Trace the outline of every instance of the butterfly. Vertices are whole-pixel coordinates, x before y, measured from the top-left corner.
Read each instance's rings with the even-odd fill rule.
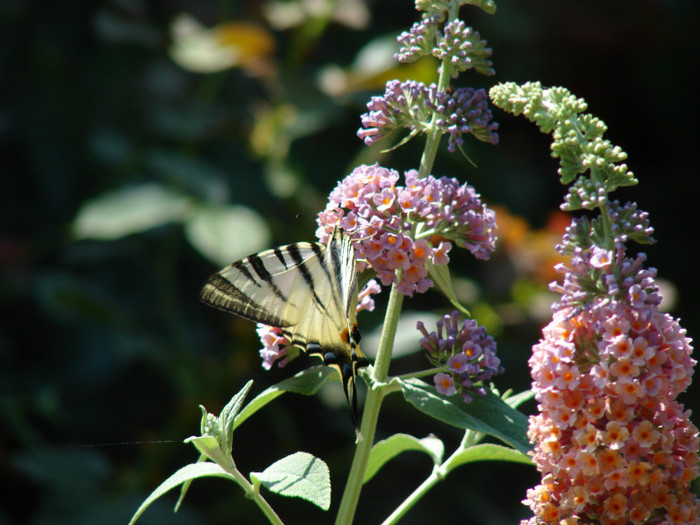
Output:
[[[263,251],[241,259],[209,277],[202,289],[200,298],[206,304],[256,322],[279,328],[292,344],[312,355],[320,355],[325,365],[335,368],[339,373],[346,399],[351,407],[352,422],[357,430],[358,424],[356,378],[358,370],[370,363],[359,347],[360,337],[356,317],[358,290],[355,255],[350,238],[335,228],[327,244],[315,242],[299,242]]]

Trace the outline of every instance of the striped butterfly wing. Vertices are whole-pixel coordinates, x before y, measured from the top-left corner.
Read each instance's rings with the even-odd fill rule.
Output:
[[[357,369],[367,365],[368,361],[359,348],[360,337],[356,322],[357,286],[354,251],[348,237],[336,230],[327,244],[302,242],[263,251],[240,260],[210,277],[202,289],[201,299],[209,305],[254,321],[280,328],[293,344],[312,354],[319,354],[326,364],[337,369],[341,377],[346,397],[352,406],[353,423],[357,426],[357,407],[355,381]]]

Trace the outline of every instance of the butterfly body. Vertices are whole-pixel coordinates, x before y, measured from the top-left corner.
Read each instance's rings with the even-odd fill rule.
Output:
[[[368,365],[368,360],[359,348],[360,334],[357,326],[356,313],[358,294],[355,255],[349,238],[336,229],[327,244],[312,242],[299,242],[259,252],[235,262],[209,278],[201,291],[201,300],[214,307],[253,321],[280,328],[292,344],[311,354],[320,355],[326,365],[336,368],[340,375],[346,397],[352,408],[353,421],[357,426],[357,407],[355,383],[357,370]]]

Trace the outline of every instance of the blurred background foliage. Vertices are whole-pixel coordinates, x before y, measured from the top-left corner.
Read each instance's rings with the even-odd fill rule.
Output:
[[[196,298],[202,281],[218,267],[267,246],[313,238],[314,218],[332,187],[357,164],[377,162],[402,170],[418,167],[421,140],[382,156],[386,143],[368,149],[354,136],[366,103],[391,78],[433,79],[435,64],[424,61],[402,68],[392,61],[394,37],[417,20],[411,0],[279,0],[236,2],[105,0],[62,2],[10,0],[0,3],[0,149],[1,153],[0,220],[0,475],[4,481],[0,507],[0,523],[63,524],[124,524],[154,486],[197,455],[182,439],[198,432],[200,403],[215,413],[252,377],[254,394],[312,362],[306,359],[266,374],[260,367],[253,324],[203,307]],[[499,81],[541,80],[545,85],[563,85],[589,102],[590,111],[609,124],[608,137],[627,151],[640,184],[617,195],[649,211],[659,244],[646,248],[651,266],[659,267],[670,312],[681,318],[691,337],[700,330],[699,283],[692,258],[697,234],[697,84],[692,78],[698,59],[698,6],[691,1],[501,0],[495,17],[467,7],[462,16],[493,46],[496,77],[466,76],[459,82],[485,88]],[[501,125],[501,145],[469,144],[467,150],[478,170],[460,155],[439,155],[434,173],[469,181],[500,214],[502,243],[492,262],[480,263],[453,251],[460,297],[497,338],[506,371],[498,387],[528,388],[527,357],[549,312],[554,247],[569,219],[556,212],[563,193],[546,140],[531,124],[494,112]],[[320,398],[283,397],[239,429],[233,451],[242,471],[258,470],[300,448],[323,458],[330,464],[334,493],[330,516],[302,502],[270,497],[287,523],[330,522],[352,457],[353,435],[340,387],[332,385]],[[419,524],[439,516],[442,523],[514,523],[527,513],[519,502],[538,475],[528,467],[491,464],[465,467],[432,492],[404,521]],[[146,524],[263,523],[262,517],[231,483],[209,480],[194,484],[180,513],[172,515],[173,497],[150,508],[140,522]],[[392,462],[363,492],[357,523],[378,523],[430,472],[426,459],[408,454]],[[408,312],[393,373],[426,366],[417,348],[415,320],[446,311],[448,303],[430,292],[406,302]],[[460,439],[458,430],[440,426],[390,398],[385,403],[378,438],[403,430],[421,437],[433,430],[450,444]],[[367,354],[380,316],[361,314]],[[698,406],[698,383],[681,399],[691,408]]]

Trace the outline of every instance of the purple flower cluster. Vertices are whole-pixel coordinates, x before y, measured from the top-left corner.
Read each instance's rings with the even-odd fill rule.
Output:
[[[634,306],[642,301],[658,305],[661,300],[655,285],[656,269],[643,267],[646,257],[645,253],[639,253],[634,260],[625,256],[625,243],[630,236],[650,240],[652,230],[646,221],[646,214],[634,212],[639,220],[617,220],[626,217],[630,208],[612,205],[612,216],[616,222],[612,229],[615,233],[614,248],[609,250],[597,245],[596,224],[591,225],[585,218],[573,219],[561,244],[557,247],[560,253],[571,255],[569,264],[560,263],[554,268],[563,278],[561,283],[550,283],[550,290],[561,294],[561,301],[554,307],[583,307],[597,299],[628,299]]]
[[[459,88],[450,93],[438,91],[436,83],[429,86],[419,82],[391,80],[387,83],[384,96],[374,96],[367,105],[369,111],[361,116],[362,126],[358,131],[358,137],[364,140],[365,144],[370,145],[379,140],[392,131],[399,128],[408,128],[412,136],[429,128],[434,113],[439,117],[436,123],[441,132],[450,134],[448,149],[451,153],[463,143],[463,134],[470,133],[478,140],[494,144],[498,142],[497,128],[498,124],[492,121],[493,117],[489,107],[487,94],[483,89]]]
[[[475,320],[466,319],[459,323],[459,311],[454,311],[437,322],[437,331],[429,333],[422,322],[417,322],[417,328],[424,336],[420,341],[420,345],[429,352],[428,357],[432,364],[446,370],[436,374],[434,380],[439,393],[449,396],[459,392],[466,403],[471,401],[473,395],[486,396],[484,384],[494,376],[504,371],[496,354],[496,344],[492,337],[487,334],[485,328],[478,325]]]
[[[495,248],[495,213],[483,205],[472,187],[447,177],[436,178],[432,176],[419,179],[414,169],[405,173],[405,186],[397,186],[399,172],[376,165],[370,166],[363,165],[357,168],[337,185],[330,195],[326,209],[319,214],[317,236],[323,243],[337,225],[356,240],[354,245],[360,271],[370,267],[384,286],[395,283],[402,294],[412,296],[414,292],[422,293],[434,284],[429,278],[426,263],[445,264],[449,261],[448,254],[452,246],[451,241],[471,251],[476,258],[487,259]]]
[[[492,122],[492,115],[488,105],[488,98],[486,93],[483,89],[459,88],[452,93],[438,92],[436,98],[436,111],[440,115],[436,123],[444,132],[449,133],[448,151],[454,152],[456,148],[463,145],[463,135],[470,133],[481,142],[488,142],[494,145],[498,143],[498,136],[496,132],[499,123]]]

